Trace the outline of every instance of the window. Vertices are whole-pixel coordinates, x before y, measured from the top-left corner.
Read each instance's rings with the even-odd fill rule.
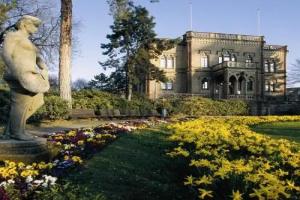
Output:
[[[265,84],[265,91],[268,92],[269,92],[270,88],[270,84],[271,83],[267,82]]]
[[[219,64],[223,62],[223,57],[221,56],[219,56]]]
[[[165,68],[166,66],[166,58],[165,57],[161,57],[160,62],[160,66],[161,68]]]
[[[229,61],[231,60],[230,55],[224,55],[224,62]]]
[[[164,83],[162,81],[161,85],[161,89],[164,90],[172,90],[173,88],[173,83],[172,82],[168,82]]]
[[[161,83],[161,88],[162,90],[166,90],[166,84],[165,83]]]
[[[270,64],[270,72],[274,72],[275,70],[275,64],[276,63],[272,62]]]
[[[169,68],[173,68],[172,63],[173,65],[172,58],[168,58],[167,61],[167,67],[165,68],[171,69]]]
[[[202,67],[208,67],[208,57],[206,56],[202,56],[200,59],[201,68]]]
[[[236,56],[234,55],[231,56],[231,61],[235,62],[236,60]]]
[[[247,63],[252,63],[253,61],[252,57],[250,56],[248,56],[245,61]]]
[[[208,90],[209,89],[208,85],[208,81],[207,78],[204,78],[201,83],[202,85],[202,90]]]
[[[265,60],[264,65],[265,72],[269,72],[269,63],[270,62],[266,61]]]
[[[275,92],[276,90],[276,84],[277,86],[276,81],[272,81],[268,84],[271,84],[269,85],[270,89],[271,92]]]
[[[166,85],[167,90],[172,90],[173,88],[173,83],[171,82],[167,82]]]

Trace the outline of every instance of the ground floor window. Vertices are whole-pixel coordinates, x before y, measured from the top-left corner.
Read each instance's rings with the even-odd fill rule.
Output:
[[[169,82],[163,83],[162,81],[161,85],[161,89],[164,90],[172,90],[173,88],[173,82]]]
[[[202,90],[208,90],[209,88],[208,82],[207,78],[204,78],[201,83],[202,87]]]

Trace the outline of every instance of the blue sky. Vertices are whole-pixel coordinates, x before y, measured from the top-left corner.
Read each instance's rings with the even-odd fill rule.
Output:
[[[190,10],[189,1],[192,1],[193,9],[193,31],[232,33],[236,33],[254,35],[258,35],[257,26],[257,9],[260,9],[261,15],[261,32],[268,44],[288,45],[289,52],[288,59],[288,65],[294,63],[297,58],[300,58],[300,0],[162,0],[158,3],[149,3],[150,0],[133,0],[138,4],[145,6],[149,11],[151,15],[155,17],[156,26],[155,31],[159,37],[164,37],[175,38],[183,35],[186,31],[190,30]],[[106,59],[102,54],[101,43],[107,43],[106,36],[110,31],[109,27],[112,23],[112,17],[108,15],[108,6],[105,0],[91,0],[87,1],[81,0],[73,0],[73,9],[74,18],[82,23],[79,31],[75,33],[79,41],[79,54],[74,56],[72,70],[73,81],[79,78],[90,80],[95,75],[103,71],[98,62]]]

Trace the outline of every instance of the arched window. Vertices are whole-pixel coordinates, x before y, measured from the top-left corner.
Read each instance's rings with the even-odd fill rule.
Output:
[[[208,67],[208,56],[204,55],[202,57],[201,55],[200,62],[201,67]]]
[[[254,78],[250,77],[247,83],[247,90],[249,91],[253,91],[253,83],[254,85],[253,79]]]
[[[166,63],[167,63],[166,59],[163,55],[163,57],[161,57],[160,62],[160,66],[161,68],[165,68],[166,67]]]
[[[236,86],[237,80],[235,76],[231,76],[229,79],[229,94],[231,95],[235,94],[236,90]]]
[[[202,88],[201,86],[202,90],[208,90],[209,89],[208,80],[209,79],[205,78],[201,81]]]

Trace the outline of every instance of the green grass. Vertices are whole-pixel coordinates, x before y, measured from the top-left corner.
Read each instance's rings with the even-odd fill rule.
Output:
[[[185,169],[179,168],[184,166],[183,162],[166,156],[166,150],[172,148],[172,143],[166,140],[168,134],[161,130],[149,129],[141,131],[136,131],[135,133],[123,136],[96,155],[92,159],[87,161],[85,169],[76,174],[71,175],[67,180],[76,185],[80,185],[80,187],[88,189],[88,193],[95,195],[101,195],[110,200],[160,200],[193,199],[187,188],[183,185],[184,173]]]
[[[300,122],[275,122],[273,123],[260,124],[250,127],[256,132],[266,134],[271,136],[275,138],[282,138],[286,139],[300,143]]]

